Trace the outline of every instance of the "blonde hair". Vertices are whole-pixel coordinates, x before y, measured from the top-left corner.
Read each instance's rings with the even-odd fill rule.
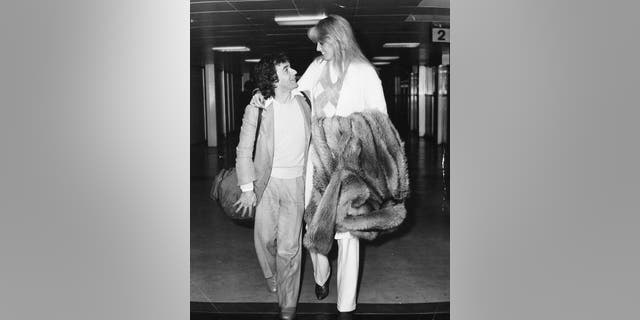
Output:
[[[351,62],[361,62],[370,64],[369,60],[365,57],[355,39],[353,31],[348,21],[342,17],[337,15],[331,15],[321,20],[313,27],[308,30],[308,36],[311,41],[323,44],[327,43],[334,48],[334,59],[341,73],[344,73]]]

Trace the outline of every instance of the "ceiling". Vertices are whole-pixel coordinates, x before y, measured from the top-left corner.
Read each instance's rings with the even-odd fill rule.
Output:
[[[267,52],[285,51],[291,59],[292,64],[307,65],[316,55],[315,46],[306,36],[306,31],[311,26],[280,26],[273,20],[276,15],[329,14],[339,14],[351,23],[359,43],[364,53],[370,58],[376,55],[399,55],[403,61],[418,59],[418,49],[393,49],[381,48],[384,42],[415,42],[430,43],[431,25],[449,27],[449,0],[243,0],[217,0],[209,1],[191,0],[190,7],[191,26],[190,31],[192,65],[201,65],[213,58],[212,46],[231,46],[242,45],[251,48],[250,52],[232,53],[243,58],[259,58]]]

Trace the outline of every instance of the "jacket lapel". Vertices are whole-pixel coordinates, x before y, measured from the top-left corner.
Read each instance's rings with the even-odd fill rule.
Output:
[[[267,150],[268,160],[272,161],[274,153],[274,117],[273,102],[271,102],[265,106],[262,117],[262,124],[264,129],[260,128],[262,129],[266,139],[267,145]]]

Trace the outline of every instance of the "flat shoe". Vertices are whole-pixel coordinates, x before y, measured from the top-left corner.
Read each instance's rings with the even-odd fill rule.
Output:
[[[268,292],[272,293],[276,293],[277,291],[277,285],[276,278],[274,277],[269,277],[271,278],[266,278],[267,290]]]
[[[329,292],[329,281],[326,281],[324,285],[321,286],[317,284],[315,284],[315,293],[318,300],[322,300],[328,296]]]

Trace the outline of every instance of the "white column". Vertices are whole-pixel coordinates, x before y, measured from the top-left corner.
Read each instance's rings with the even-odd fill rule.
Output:
[[[207,116],[206,120],[207,126],[207,143],[209,147],[217,147],[217,120],[216,116],[215,75],[215,68],[213,63],[209,63],[205,65],[205,102],[207,110]]]
[[[439,144],[444,143],[448,143],[448,115],[449,101],[448,97],[449,91],[448,84],[449,86],[449,73],[448,66],[440,65],[438,69],[438,105],[437,122],[438,120],[437,143]]]
[[[227,125],[227,113],[226,107],[228,103],[228,85],[227,81],[226,70],[222,69],[224,70],[219,74],[218,85],[220,89],[220,107],[219,105],[221,119],[220,124],[221,124],[220,131],[222,135],[226,136],[227,130],[226,123]]]
[[[426,122],[427,118],[426,111],[426,105],[427,83],[427,67],[421,64],[418,68],[418,134],[420,137],[424,137],[426,130]]]
[[[417,99],[418,93],[418,66],[412,66],[412,71],[410,74],[409,102],[409,107],[410,129],[412,131],[418,129],[418,112],[417,107],[418,103]]]

